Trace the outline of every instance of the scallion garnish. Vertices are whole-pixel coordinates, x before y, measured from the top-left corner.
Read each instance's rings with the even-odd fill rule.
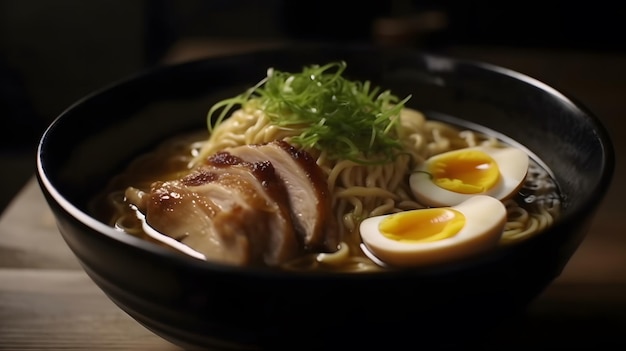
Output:
[[[256,85],[240,95],[218,102],[208,112],[208,122],[210,131],[218,125],[232,108],[238,105],[242,106],[253,101],[266,115],[272,123],[280,127],[298,130],[300,134],[291,138],[290,142],[301,147],[327,151],[328,157],[336,159],[346,159],[365,164],[373,164],[391,161],[401,146],[394,127],[399,117],[400,111],[410,96],[400,100],[388,90],[380,92],[380,87],[373,87],[369,81],[351,81],[342,76],[347,66],[344,61],[329,63],[323,66],[313,65],[303,68],[302,72],[294,73],[269,69],[267,76]],[[221,109],[221,113],[213,121],[213,115]]]

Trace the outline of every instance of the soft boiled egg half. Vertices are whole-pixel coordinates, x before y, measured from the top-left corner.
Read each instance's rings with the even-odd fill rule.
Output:
[[[451,262],[479,254],[493,248],[498,244],[506,222],[506,209],[502,202],[490,196],[484,195],[476,195],[457,205],[448,207],[418,209],[367,218],[361,222],[359,229],[366,253],[373,255],[378,260],[391,266],[402,267],[417,267]]]
[[[427,206],[449,206],[457,204],[477,195],[488,195],[501,200],[511,197],[521,186],[527,174],[529,165],[529,156],[525,151],[512,147],[477,146],[455,150],[435,155],[429,158],[412,173],[409,180],[411,189],[418,201]]]

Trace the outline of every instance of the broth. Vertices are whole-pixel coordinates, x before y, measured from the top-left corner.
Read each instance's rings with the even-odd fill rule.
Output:
[[[124,192],[129,186],[149,192],[151,184],[156,181],[171,180],[180,178],[189,172],[191,163],[204,146],[208,138],[206,129],[189,134],[176,136],[160,145],[151,152],[140,156],[132,162],[126,170],[112,179],[108,187],[93,202],[93,212],[95,217],[119,230],[169,248],[170,247],[146,234],[136,212],[125,200]],[[559,214],[560,206],[560,198],[557,185],[548,169],[535,157],[531,157],[527,176],[522,186],[514,197],[504,201],[507,211],[507,220],[499,245],[510,245],[539,233],[552,224]],[[387,269],[386,265],[371,257],[360,239],[358,226],[359,218],[345,219],[350,209],[335,200],[334,209],[341,227],[341,247],[336,253],[318,252],[307,253],[280,265],[280,269],[299,270],[320,270],[357,272]],[[508,145],[510,141],[479,131],[469,129],[465,127],[435,120],[430,120],[434,125],[431,132],[443,137],[451,139],[448,148],[460,148],[474,144],[488,143],[502,145]],[[396,206],[406,210],[425,206],[413,203]],[[434,149],[433,154],[446,151]]]

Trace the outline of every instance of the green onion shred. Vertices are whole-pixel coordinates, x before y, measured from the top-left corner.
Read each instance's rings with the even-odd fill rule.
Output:
[[[347,66],[344,61],[329,63],[323,66],[313,65],[305,67],[298,73],[285,72],[269,68],[267,77],[245,92],[235,97],[223,100],[212,106],[208,113],[208,124],[210,133],[226,116],[233,107],[242,106],[253,101],[268,117],[271,123],[281,127],[301,131],[299,135],[291,138],[290,142],[303,148],[312,148],[327,152],[328,156],[335,159],[345,159],[364,164],[378,164],[391,161],[401,147],[395,130],[401,109],[410,96],[401,100],[388,90],[381,92],[379,87],[373,87],[369,81],[351,81],[342,76]],[[215,116],[219,109],[221,114]]]

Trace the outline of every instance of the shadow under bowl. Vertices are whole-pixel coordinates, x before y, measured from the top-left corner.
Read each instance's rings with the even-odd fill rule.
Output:
[[[159,336],[185,348],[233,349],[300,349],[403,345],[407,342],[428,345],[455,342],[450,335],[466,338],[477,337],[506,317],[522,310],[560,274],[586,233],[591,220],[610,183],[614,166],[613,147],[603,126],[580,102],[531,77],[497,66],[408,50],[386,50],[364,46],[292,46],[153,68],[99,90],[70,106],[49,126],[40,141],[37,156],[37,178],[57,221],[59,231],[90,277],[122,310]],[[353,79],[368,80],[400,96],[412,95],[407,106],[426,112],[449,116],[496,131],[523,145],[551,170],[563,196],[561,217],[546,231],[523,242],[471,260],[434,269],[419,269],[357,274],[304,273],[223,266],[195,260],[118,231],[98,220],[89,212],[88,202],[135,157],[175,134],[206,128],[206,113],[213,102],[236,95],[263,78],[269,66],[288,71],[300,71],[303,65],[328,62],[341,59],[348,63],[346,74]]]

